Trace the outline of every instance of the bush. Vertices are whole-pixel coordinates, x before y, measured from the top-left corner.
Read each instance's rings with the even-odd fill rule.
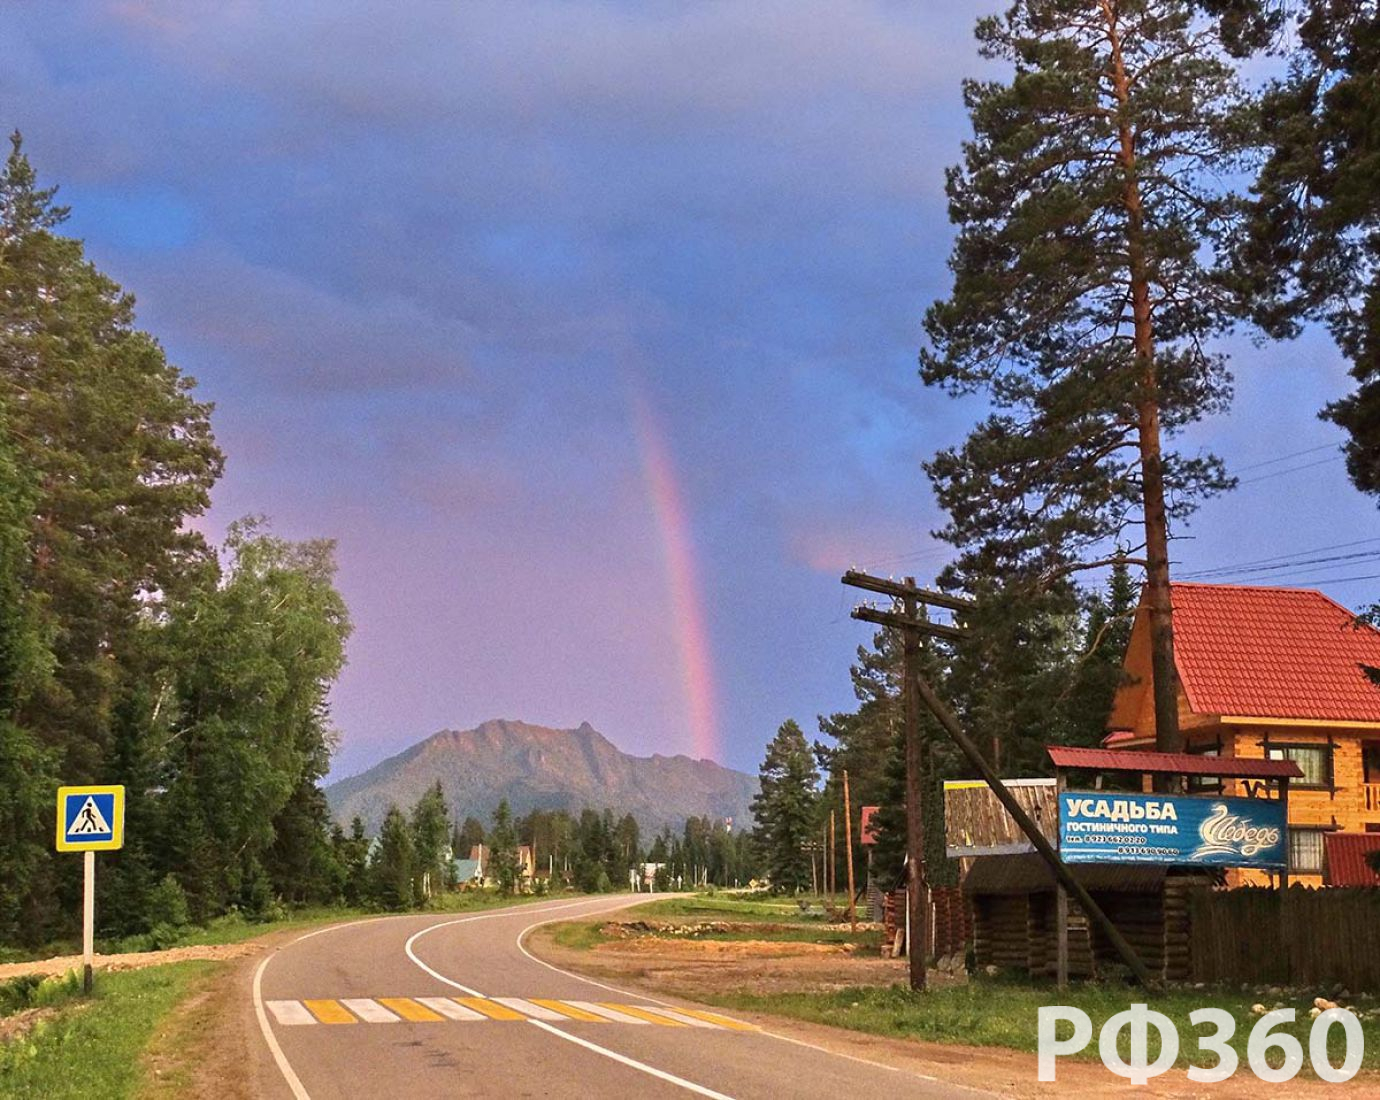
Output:
[[[190,922],[190,912],[185,892],[176,878],[171,874],[167,874],[149,893],[147,903],[147,920],[154,931],[161,926],[169,926],[174,929],[185,928]]]

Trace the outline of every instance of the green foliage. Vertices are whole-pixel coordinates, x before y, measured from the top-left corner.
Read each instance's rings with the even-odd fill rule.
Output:
[[[371,901],[384,909],[400,911],[411,907],[414,901],[415,855],[411,831],[401,811],[395,806],[390,806],[385,816],[374,853],[369,864]]]
[[[424,901],[449,886],[450,821],[449,812],[439,779],[418,801],[412,811],[411,822],[415,860],[415,879],[414,892],[419,901]]]
[[[800,727],[792,720],[786,720],[767,747],[765,758],[759,769],[760,789],[751,806],[757,823],[757,835],[766,871],[775,890],[790,893],[808,888],[811,881],[810,857],[803,846],[815,838],[817,790],[819,774]]]
[[[153,926],[166,925],[176,928],[181,928],[191,923],[190,913],[186,896],[180,884],[172,874],[166,874],[150,893],[146,907],[147,918]]]
[[[493,816],[493,827],[490,834],[489,856],[490,864],[488,871],[497,883],[501,892],[506,895],[515,894],[520,878],[520,870],[517,834],[508,802],[505,798],[498,804]]]
[[[931,306],[924,322],[933,345],[921,353],[923,380],[956,395],[982,393],[996,407],[960,448],[941,452],[926,465],[940,503],[950,516],[941,536],[963,551],[949,578],[981,593],[983,578],[1047,585],[1129,533],[1149,513],[1147,447],[1159,451],[1158,426],[1145,421],[1153,413],[1169,435],[1226,406],[1231,391],[1224,361],[1207,350],[1207,339],[1231,325],[1237,305],[1226,284],[1227,251],[1239,224],[1240,203],[1218,183],[1241,163],[1251,128],[1223,45],[1183,0],[1120,0],[1099,8],[1068,0],[1021,0],[1003,16],[980,19],[977,32],[982,54],[1013,67],[1010,80],[965,81],[964,95],[976,136],[964,145],[964,164],[948,173],[950,213],[960,232],[949,263],[955,275],[952,296]],[[1171,518],[1188,516],[1200,498],[1230,485],[1217,459],[1167,454],[1162,469]],[[1153,302],[1153,330],[1135,314],[1140,293]]]
[[[1268,155],[1256,182],[1250,234],[1245,237],[1238,257],[1257,316],[1275,336],[1296,334],[1301,320],[1322,319],[1351,365],[1356,390],[1328,405],[1322,414],[1348,432],[1347,469],[1355,485],[1364,492],[1380,495],[1380,232],[1380,145],[1374,124],[1380,107],[1380,9],[1374,0],[1301,0],[1294,8],[1299,14],[1288,75],[1267,89],[1261,109]]]

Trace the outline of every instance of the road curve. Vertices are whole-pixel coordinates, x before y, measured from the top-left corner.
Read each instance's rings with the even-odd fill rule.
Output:
[[[400,916],[353,922],[307,933],[264,958],[253,975],[252,1007],[262,1039],[254,1075],[259,1095],[276,1100],[410,1100],[414,1097],[667,1097],[792,1098],[898,1094],[926,1098],[973,1097],[972,1091],[767,1034],[724,1014],[622,990],[557,969],[527,954],[523,934],[541,923],[599,915],[646,899],[630,895],[527,905],[472,914]]]

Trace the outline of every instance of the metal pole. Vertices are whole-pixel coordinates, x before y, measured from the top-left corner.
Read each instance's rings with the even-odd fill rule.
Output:
[[[91,994],[93,987],[94,941],[95,862],[95,851],[87,850],[84,854],[83,944],[84,967],[83,988],[85,994]]]

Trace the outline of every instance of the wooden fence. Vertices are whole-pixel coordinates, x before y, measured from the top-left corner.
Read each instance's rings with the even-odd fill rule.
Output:
[[[1190,896],[1190,956],[1194,980],[1206,982],[1246,982],[1320,987],[1341,983],[1351,991],[1380,990],[1380,888],[1289,889],[1289,935],[1282,935],[1279,890],[1251,887],[1231,890],[1194,890]]]

